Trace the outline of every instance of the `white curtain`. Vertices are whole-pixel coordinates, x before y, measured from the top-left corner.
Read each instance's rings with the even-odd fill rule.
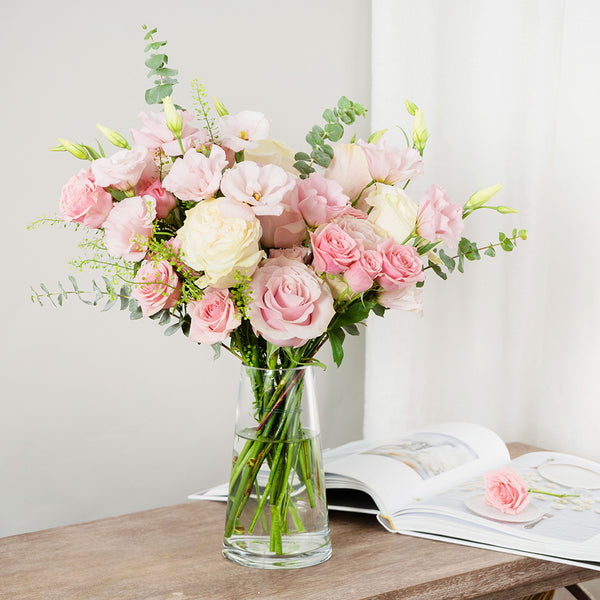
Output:
[[[373,0],[373,62],[372,129],[376,130],[393,124],[412,126],[402,102],[405,96],[424,109],[430,133],[423,178],[408,190],[417,202],[423,189],[432,182],[442,185],[454,201],[462,204],[475,190],[500,182],[505,186],[497,197],[499,203],[516,207],[520,214],[503,216],[483,210],[466,220],[465,236],[480,242],[497,241],[497,232],[526,227],[530,237],[513,252],[466,264],[464,276],[456,272],[446,283],[431,274],[426,285],[424,316],[389,312],[384,319],[371,318],[367,333],[365,437],[388,437],[433,421],[464,420],[491,426],[508,441],[519,440],[600,460],[600,276],[598,271],[600,212],[600,4],[595,0],[451,0]],[[401,143],[400,131],[390,133]]]

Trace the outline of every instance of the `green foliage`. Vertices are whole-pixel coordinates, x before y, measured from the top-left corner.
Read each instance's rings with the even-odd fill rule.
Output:
[[[153,83],[156,85],[146,90],[145,95],[145,100],[148,105],[161,104],[163,99],[172,94],[174,86],[179,81],[174,77],[178,74],[178,70],[167,67],[168,57],[161,49],[168,43],[164,41],[154,41],[153,35],[157,33],[156,27],[150,30],[144,24],[143,29],[146,33],[143,39],[151,41],[145,46],[144,53],[151,53],[145,61],[145,65],[149,70],[147,77],[155,77]]]
[[[192,95],[193,99],[196,104],[195,112],[204,122],[209,134],[210,140],[214,142],[217,137],[217,133],[214,119],[210,113],[211,109],[208,102],[206,90],[201,82],[196,78],[191,81]]]
[[[361,104],[353,102],[343,95],[335,107],[324,111],[322,116],[325,122],[324,126],[315,125],[306,136],[306,140],[312,149],[310,153],[300,152],[296,153],[294,166],[299,173],[301,178],[305,178],[315,170],[314,165],[316,164],[327,169],[333,157],[333,147],[326,142],[337,142],[344,136],[344,126],[354,123],[357,117],[366,115],[366,110]]]

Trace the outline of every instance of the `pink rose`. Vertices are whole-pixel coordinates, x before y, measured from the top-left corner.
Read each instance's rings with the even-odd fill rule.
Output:
[[[333,223],[319,226],[314,233],[310,232],[310,237],[313,254],[313,266],[317,271],[333,274],[337,274],[345,272],[350,266],[353,263],[359,259],[361,254],[359,243],[338,225]]]
[[[375,144],[362,141],[358,142],[365,152],[369,170],[373,180],[387,184],[392,185],[400,182],[404,182],[418,175],[422,174],[424,170],[422,158],[417,150],[411,148],[403,149],[387,145],[382,139]]]
[[[223,146],[237,152],[256,147],[255,141],[263,139],[269,135],[270,123],[265,117],[263,113],[252,111],[242,111],[234,115],[226,115],[217,120],[217,128],[220,133]]]
[[[358,260],[350,266],[348,270],[344,272],[344,277],[350,288],[355,293],[361,293],[371,288],[376,277],[381,271],[382,267],[382,258],[380,253],[375,250],[367,250],[363,252]]]
[[[170,171],[163,181],[163,187],[174,194],[180,199],[190,201],[197,201],[212,197],[217,191],[221,181],[223,169],[228,165],[224,150],[220,146],[212,145],[209,157],[193,148],[188,150],[182,158],[177,158]]]
[[[462,207],[449,201],[447,194],[440,186],[432,185],[426,191],[420,203],[417,218],[417,231],[420,236],[429,241],[434,242],[440,239],[450,248],[456,248],[464,227]]]
[[[240,325],[241,320],[228,289],[219,289],[207,287],[204,291],[203,297],[198,301],[192,301],[187,304],[187,311],[191,318],[191,325],[189,335],[189,339],[194,342],[207,344],[211,345],[225,340],[230,334],[235,329]]]
[[[65,221],[81,223],[90,228],[98,228],[103,224],[112,208],[112,196],[101,187],[96,185],[94,176],[91,170],[81,170],[78,174],[70,178],[63,188],[59,202],[59,208],[62,217]]]
[[[528,487],[524,481],[515,471],[507,467],[497,471],[492,471],[484,473],[485,492],[485,500],[487,504],[506,514],[511,514],[515,515],[525,509],[529,502]]]
[[[317,276],[313,270],[298,260],[281,257],[266,260],[255,273],[249,285],[252,301],[248,307],[249,319],[254,329],[268,341],[280,347],[285,346],[299,347],[324,333],[335,313],[332,295],[327,285]]]
[[[353,201],[357,199],[362,190],[372,181],[364,151],[360,146],[354,144],[344,143],[333,144],[334,156],[329,166],[324,172],[324,176],[328,179],[334,180],[340,184],[344,193]]]
[[[139,116],[143,124],[141,130],[129,130],[135,143],[152,150],[159,148],[168,156],[178,156],[182,154],[179,142],[167,126],[164,112],[155,112],[149,113],[141,112]],[[189,123],[194,120],[193,112],[177,110],[183,121],[183,127],[181,135],[181,140],[185,152],[197,143],[202,144],[208,141],[208,133],[205,129],[199,130]]]
[[[302,246],[292,246],[294,247],[278,248],[272,248],[269,252],[269,258],[276,258],[281,256],[292,259],[299,260],[305,263],[310,254],[309,248]]]
[[[181,282],[169,262],[163,260],[146,262],[138,271],[134,280],[135,284],[131,294],[139,303],[144,317],[150,316],[165,308],[171,308],[176,305],[181,295]]]
[[[147,165],[146,160],[148,153],[147,149],[141,146],[137,146],[130,150],[125,149],[117,152],[108,158],[102,158],[92,161],[91,169],[95,177],[96,183],[102,187],[110,187],[116,190],[127,191],[135,187]]]
[[[315,226],[327,223],[331,221],[336,217],[342,214],[344,210],[350,203],[348,196],[344,194],[341,185],[335,181],[326,179],[318,173],[314,172],[305,179],[298,182],[298,208],[305,220],[310,225]]]
[[[147,195],[151,196],[155,199],[156,205],[156,211],[157,217],[162,219],[166,218],[169,213],[176,205],[176,199],[172,194],[165,190],[160,181],[161,180],[157,180],[147,187],[139,194],[140,196]]]
[[[363,248],[370,250],[376,250],[379,244],[386,239],[381,234],[382,232],[374,225],[360,216],[358,218],[352,215],[343,215],[334,221],[341,229],[347,233],[361,244]]]
[[[382,267],[381,272],[377,277],[378,283],[386,290],[394,290],[425,279],[425,274],[422,269],[423,265],[420,256],[415,248],[411,246],[407,246],[396,243],[393,239],[390,238],[378,246],[382,257]]]
[[[422,313],[423,302],[422,297],[422,288],[417,288],[416,285],[411,285],[393,290],[381,292],[378,296],[378,303],[387,308],[407,311],[411,312]]]
[[[126,198],[115,204],[104,224],[104,243],[109,253],[115,257],[120,257],[132,261],[140,261],[145,257],[148,247],[148,241],[152,233],[152,224],[155,217],[155,199],[150,196]]]
[[[261,244],[267,248],[286,248],[300,244],[306,239],[307,233],[306,223],[297,208],[297,188],[295,188],[284,196],[281,204],[283,208],[283,212],[279,215],[262,215],[258,217],[262,228]]]

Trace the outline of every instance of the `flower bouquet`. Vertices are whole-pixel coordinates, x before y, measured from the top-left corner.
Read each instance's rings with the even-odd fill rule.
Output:
[[[346,131],[367,109],[343,96],[307,134],[308,151],[294,152],[284,144],[269,138],[269,121],[262,113],[246,110],[231,115],[219,100],[214,114],[199,81],[192,82],[195,112],[176,106],[172,100],[177,71],[167,66],[164,41],[154,41],[155,30],[146,30],[146,63],[156,84],[146,92],[146,103],[161,106],[159,111],[140,113],[142,127],[131,130],[131,143],[120,133],[99,125],[101,133],[119,150],[107,157],[102,147],[60,139],[55,151],[66,151],[87,164],[63,186],[57,218],[39,220],[68,223],[85,230],[86,238],[81,245],[89,254],[73,262],[74,266],[103,268],[103,284],[94,282],[91,296],[80,290],[75,277],[70,277],[72,288],[51,292],[42,284],[31,299],[63,303],[71,293],[94,306],[106,297],[105,310],[117,303],[134,319],[149,318],[166,327],[167,336],[181,330],[191,342],[212,345],[217,355],[223,348],[242,362],[241,399],[225,531],[225,554],[238,562],[266,567],[310,565],[328,558],[330,547],[310,366],[320,365],[316,353],[329,341],[335,364],[342,363],[345,334],[356,335],[371,312],[382,318],[388,309],[420,311],[422,289],[429,274],[445,277],[484,254],[494,256],[496,246],[510,252],[525,230],[501,233],[497,242],[480,246],[463,236],[464,219],[484,207],[500,213],[516,212],[508,207],[487,205],[500,186],[477,191],[463,205],[452,202],[442,187],[431,185],[417,204],[405,192],[410,181],[424,173],[423,154],[428,137],[423,111],[407,100],[405,105],[413,121],[403,149],[386,143],[384,129],[362,141]]]

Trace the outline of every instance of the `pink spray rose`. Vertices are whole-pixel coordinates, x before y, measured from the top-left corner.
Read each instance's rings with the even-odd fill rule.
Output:
[[[249,285],[252,301],[248,307],[249,319],[255,331],[268,341],[280,347],[285,346],[299,347],[324,333],[335,313],[332,295],[327,285],[317,276],[313,270],[298,260],[281,257],[266,260],[255,273]]]
[[[115,204],[104,224],[104,243],[109,253],[115,257],[121,257],[126,260],[135,261],[141,260],[145,257],[148,247],[148,240],[152,233],[152,224],[155,217],[155,199],[150,196],[139,197],[139,196],[126,198]]]
[[[319,226],[310,236],[313,254],[313,266],[317,271],[332,274],[339,274],[344,272],[356,261],[360,258],[361,254],[359,243],[338,225],[334,223]]]
[[[94,176],[91,170],[89,171],[82,170],[76,175],[70,178],[63,188],[59,202],[59,208],[62,218],[66,221],[71,221],[83,224],[90,228],[97,228],[102,226],[112,208],[112,196],[101,187],[96,185]]]
[[[362,148],[356,144],[344,143],[333,144],[334,156],[329,166],[324,172],[324,176],[328,179],[334,180],[340,184],[344,193],[353,201],[357,199],[362,190],[372,181],[365,154]]]
[[[262,215],[258,217],[262,228],[261,244],[267,248],[286,248],[300,244],[305,240],[307,233],[306,223],[297,208],[297,188],[294,189],[285,195],[281,203],[283,210],[280,215]]]
[[[418,175],[422,174],[424,170],[422,158],[417,150],[411,148],[403,149],[387,145],[382,139],[375,144],[362,141],[358,142],[365,152],[366,158],[371,176],[375,181],[391,185],[401,182],[404,182]]]
[[[256,216],[271,215],[281,215],[284,209],[283,204],[283,198],[296,187],[297,179],[276,165],[260,165],[251,161],[243,161],[225,172],[221,184],[221,190],[225,197],[220,206],[224,216],[242,218],[250,220]]]
[[[392,238],[388,239],[379,246],[382,258],[382,267],[381,272],[377,277],[378,283],[386,290],[394,290],[425,279],[425,274],[422,269],[423,267],[420,255],[414,247],[398,244]]]
[[[304,219],[310,225],[315,226],[327,223],[343,213],[344,209],[349,205],[350,201],[347,195],[343,191],[341,185],[335,181],[326,179],[318,173],[314,172],[305,179],[298,182],[298,208]]]
[[[352,264],[348,270],[344,272],[344,277],[350,288],[355,293],[361,293],[371,288],[374,280],[381,271],[382,267],[382,258],[380,253],[376,250],[365,250],[357,261]]]
[[[107,158],[100,158],[93,161],[91,167],[96,183],[102,187],[110,187],[117,190],[126,191],[131,190],[138,182],[146,166],[146,159],[149,151],[143,146],[136,146],[132,149],[119,151]]]
[[[417,288],[415,284],[393,290],[381,292],[378,296],[378,302],[383,306],[390,309],[402,310],[411,312],[422,313],[423,302],[422,297],[422,288]]]
[[[178,156],[182,154],[179,142],[167,126],[164,112],[154,112],[150,113],[140,112],[139,116],[143,124],[141,130],[130,130],[134,142],[151,150],[159,148],[168,156]],[[194,128],[191,123],[194,119],[193,112],[177,110],[183,121],[183,127],[181,135],[181,140],[185,152],[196,144],[204,144],[209,138],[207,130]]]
[[[274,248],[270,249],[269,254],[269,258],[276,258],[281,256],[292,259],[299,260],[303,262],[306,262],[310,254],[310,249],[304,246],[292,246],[294,247],[278,248]]]
[[[263,113],[252,111],[242,111],[234,115],[226,115],[217,120],[217,127],[220,132],[223,146],[237,152],[250,148],[254,148],[257,146],[256,141],[266,138],[269,135],[270,123],[265,117]]]
[[[165,190],[160,181],[161,180],[157,180],[140,192],[139,196],[147,195],[151,196],[155,199],[156,205],[156,211],[157,217],[162,219],[166,218],[169,213],[176,205],[176,199],[172,194]]]
[[[191,319],[191,325],[189,335],[189,339],[194,342],[213,345],[226,339],[232,331],[240,325],[241,319],[236,309],[228,289],[205,288],[203,297],[198,301],[188,302],[187,309]]]
[[[191,201],[197,201],[210,198],[217,192],[221,181],[222,171],[228,164],[224,150],[216,145],[212,145],[209,157],[193,148],[187,150],[183,158],[177,158],[170,171],[163,181],[163,187],[182,200]]]
[[[460,205],[450,202],[446,193],[440,186],[432,185],[426,191],[420,203],[417,218],[417,231],[420,236],[429,241],[433,242],[442,239],[449,248],[456,248],[464,227],[464,223],[462,217],[463,211]]]
[[[169,262],[163,260],[146,262],[138,271],[134,280],[135,284],[131,294],[139,303],[144,317],[148,317],[165,308],[171,308],[176,305],[181,295],[181,282]]]
[[[497,509],[503,513],[515,515],[525,509],[529,502],[528,487],[524,481],[515,471],[507,467],[497,471],[492,471],[484,473],[485,492],[485,500],[487,504]]]
[[[364,249],[372,250],[376,250],[378,246],[385,238],[381,229],[360,215],[357,217],[345,214],[335,220],[335,223],[344,231],[360,243]]]

